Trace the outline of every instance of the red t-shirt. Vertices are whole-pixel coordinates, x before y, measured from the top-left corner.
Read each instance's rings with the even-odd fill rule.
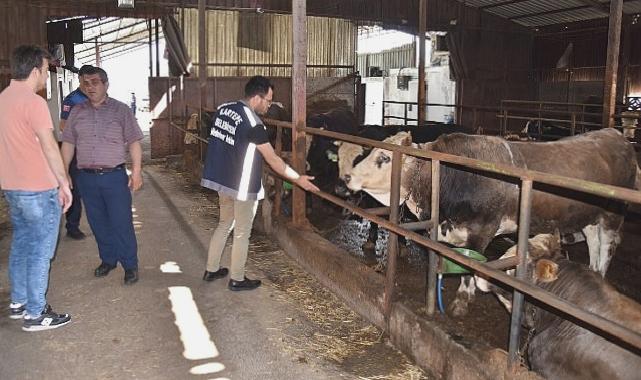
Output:
[[[23,81],[12,80],[9,86],[0,93],[0,187],[5,190],[43,191],[57,188],[58,184],[42,150],[36,131],[45,129],[53,131],[53,124],[46,101],[38,95]]]

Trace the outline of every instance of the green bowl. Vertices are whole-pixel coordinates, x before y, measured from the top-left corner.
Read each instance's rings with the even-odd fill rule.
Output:
[[[442,257],[441,273],[446,274],[462,274],[469,273],[469,270],[457,264],[452,261]],[[473,250],[465,248],[454,248],[452,249],[463,255],[478,261],[482,262],[486,262],[487,258],[479,253]]]

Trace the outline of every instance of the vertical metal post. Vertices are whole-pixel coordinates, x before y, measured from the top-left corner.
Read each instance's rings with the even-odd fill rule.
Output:
[[[530,221],[532,194],[532,180],[523,178],[521,187],[520,198],[520,207],[518,229],[518,239],[517,252],[519,260],[516,270],[516,277],[520,280],[524,280],[527,272],[527,260],[528,254],[527,250],[530,226]],[[524,300],[524,295],[515,290],[513,294],[513,299],[509,341],[509,348],[508,365],[514,371],[520,363],[519,356],[520,334]]]
[[[148,30],[148,39],[149,59],[149,77],[153,77],[153,59],[152,38],[152,25],[151,20],[147,20]]]
[[[95,65],[99,67],[100,66],[101,66],[100,47],[98,42],[98,38],[97,36],[94,40],[95,48],[95,59],[96,63]]]
[[[623,0],[611,0],[610,5],[609,26],[607,55],[605,76],[604,78],[603,117],[602,121],[604,127],[614,127],[614,120],[613,115],[615,112],[615,103],[617,90],[617,78],[619,54],[621,30],[622,18],[622,8]]]
[[[205,108],[207,103],[207,49],[206,36],[207,28],[205,3],[206,5],[206,0],[199,0],[198,3],[198,75],[198,84],[200,91],[200,103],[199,101],[200,112],[199,112],[201,124],[202,126],[202,116],[203,108]]]
[[[306,1],[300,1],[292,0],[293,26],[293,57],[292,80],[292,95],[293,111],[292,120],[293,124],[292,143],[292,163],[296,171],[300,173],[305,173],[305,156],[306,154],[305,133],[299,129],[306,126],[306,90],[307,68],[307,34]],[[305,192],[301,189],[295,186],[293,190],[292,204],[293,202],[292,219],[294,225],[301,225],[306,223],[306,205]]]
[[[283,182],[281,178],[277,176],[275,180],[275,192],[274,207],[272,211],[272,216],[278,217],[280,214],[282,198]],[[277,126],[276,140],[275,144],[275,148],[276,154],[280,157],[282,153],[282,127]]]
[[[431,219],[430,239],[434,241],[438,240],[439,209],[440,199],[440,160],[432,160],[431,167],[431,203],[430,207]],[[435,252],[429,249],[427,277],[427,287],[426,304],[428,316],[433,316],[435,312],[436,300],[436,280],[439,258]]]
[[[501,133],[503,135],[505,135],[507,133],[508,115],[508,110],[506,109],[504,110],[503,111],[503,120],[501,128],[502,128]]]
[[[170,124],[173,120],[172,103],[172,95],[171,86],[172,82],[170,77],[166,77],[166,104],[168,115],[169,120]]]
[[[383,307],[384,316],[389,328],[389,320],[391,312],[391,307],[393,300],[393,295],[395,286],[397,262],[398,250],[398,235],[390,231],[388,242],[388,260],[387,264],[385,288]],[[402,165],[402,153],[395,151],[394,150],[392,160],[391,188],[390,191],[390,213],[389,220],[393,223],[398,223],[400,196],[400,188]]]
[[[426,89],[425,66],[425,55],[426,51],[425,44],[425,38],[427,19],[427,0],[419,0],[418,25],[419,43],[419,47],[418,51],[419,55],[418,72],[418,92],[417,96],[418,110],[417,125],[423,125],[426,119]]]
[[[478,120],[478,110],[475,106],[473,109],[473,125],[472,125],[474,130],[478,129],[477,128]]]
[[[576,113],[574,112],[572,112],[571,117],[571,135],[575,135],[576,127]]]
[[[155,39],[156,65],[156,76],[159,77],[160,75],[160,63],[159,42],[159,23],[158,18],[154,19],[155,23]]]
[[[404,125],[408,125],[408,110],[407,108],[408,104],[406,103],[404,103]]]
[[[381,126],[385,126],[385,100],[384,98],[385,94],[383,94],[383,99],[381,105],[382,103],[382,113]]]

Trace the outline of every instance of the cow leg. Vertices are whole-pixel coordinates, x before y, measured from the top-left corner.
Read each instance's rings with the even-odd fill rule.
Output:
[[[474,276],[466,275],[468,276],[462,276],[455,300],[449,305],[447,309],[447,313],[453,317],[461,317],[467,315],[468,311],[468,305],[474,298],[476,288]]]
[[[600,247],[599,225],[589,225],[583,228],[583,232],[586,238],[586,242],[588,246],[590,261],[590,269],[594,271],[598,271],[600,254],[599,255]]]
[[[468,304],[473,301],[476,289],[476,283],[473,275],[467,275],[461,277],[461,282],[459,288],[458,288],[456,297],[453,302],[449,305],[447,310],[448,314],[454,317],[461,317],[468,314]],[[482,238],[478,235],[474,235],[473,238],[468,241],[470,248],[478,252],[484,252],[485,249],[489,244],[492,239]]]
[[[361,247],[364,252],[370,253],[374,251],[375,251],[377,239],[378,239],[378,232],[379,228],[378,224],[374,223],[375,222],[370,222],[368,237],[367,241]]]

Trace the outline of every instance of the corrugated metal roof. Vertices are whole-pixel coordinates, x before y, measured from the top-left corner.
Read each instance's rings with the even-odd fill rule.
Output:
[[[149,30],[147,20],[143,19],[129,19],[113,17],[106,17],[108,18],[88,19],[83,20],[83,39],[85,43],[75,45],[76,60],[81,64],[95,64],[95,47],[97,42],[100,50],[101,61],[111,58],[116,57],[128,51],[140,48],[146,48],[149,37]],[[162,39],[162,28],[159,28],[159,38]],[[152,33],[152,38],[155,42],[155,33]]]
[[[500,17],[506,18],[521,25],[534,28],[538,27],[604,18],[608,18],[609,0],[594,0],[602,7],[590,5],[588,1],[574,0],[462,0],[466,5],[477,8]],[[641,0],[624,1],[623,13],[629,15],[641,13]]]

